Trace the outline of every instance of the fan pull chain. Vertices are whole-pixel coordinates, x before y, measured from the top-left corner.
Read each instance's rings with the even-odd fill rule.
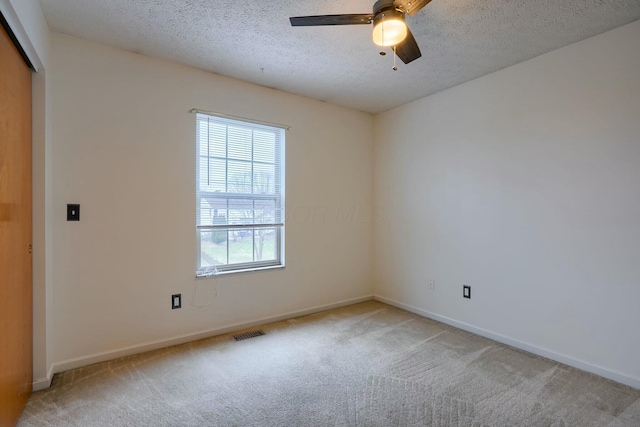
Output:
[[[397,52],[397,46],[394,45],[393,48],[394,54],[393,56],[394,64],[392,69],[395,71],[398,69],[396,64]]]

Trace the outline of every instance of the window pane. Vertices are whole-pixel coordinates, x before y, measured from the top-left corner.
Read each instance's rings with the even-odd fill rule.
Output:
[[[218,191],[223,192],[225,191],[226,169],[226,161],[222,159],[218,159],[202,157],[200,159],[198,183],[200,191],[206,191],[211,192]]]
[[[229,224],[250,224],[254,222],[253,213],[253,200],[249,199],[231,199],[227,202],[229,203],[228,218]]]
[[[230,159],[251,160],[252,156],[252,131],[246,128],[228,127],[228,156]]]
[[[260,164],[254,164],[253,177],[253,194],[274,194],[275,190],[275,169],[274,165]]]
[[[270,200],[258,199],[254,201],[254,223],[259,224],[272,224],[276,222],[276,200]]]
[[[254,232],[255,245],[254,249],[255,257],[255,261],[263,261],[276,260],[277,258],[276,244],[277,230],[274,228],[257,228]]]
[[[220,225],[227,224],[227,199],[208,197],[200,197],[199,225]]]
[[[202,199],[201,201],[199,215],[199,221],[198,221],[200,225],[213,225],[214,210],[206,203],[206,199]]]
[[[253,262],[253,229],[247,228],[237,229],[230,231],[229,253],[230,263],[242,263]]]
[[[272,132],[267,132],[258,130],[254,132],[254,161],[260,162],[275,163],[275,134]]]
[[[232,193],[251,193],[252,185],[252,166],[250,162],[242,162],[229,160],[228,165],[228,187],[227,192]]]
[[[198,138],[200,149],[199,155],[203,156],[226,157],[226,126],[204,120],[199,123],[197,138]]]
[[[227,255],[227,234],[228,234],[227,230],[204,230],[200,232],[201,252],[201,267],[210,267],[228,264]]]

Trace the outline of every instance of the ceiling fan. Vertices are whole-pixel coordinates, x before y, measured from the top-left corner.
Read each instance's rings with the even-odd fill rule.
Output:
[[[416,41],[408,27],[405,21],[405,14],[412,16],[428,4],[432,0],[377,0],[373,7],[373,14],[346,14],[290,17],[291,26],[353,25],[374,24],[373,33],[373,42],[380,46],[391,46],[396,54],[406,65],[422,56]]]

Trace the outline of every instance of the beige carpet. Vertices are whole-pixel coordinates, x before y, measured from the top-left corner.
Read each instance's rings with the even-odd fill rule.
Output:
[[[494,342],[377,302],[368,302],[344,308],[264,326],[267,335],[236,342],[227,335],[112,361],[55,375],[51,389],[33,394],[17,426],[395,426],[640,426],[640,391],[601,378]]]

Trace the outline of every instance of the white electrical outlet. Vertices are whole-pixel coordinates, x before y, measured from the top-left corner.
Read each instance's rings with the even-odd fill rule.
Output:
[[[428,289],[430,290],[434,290],[435,286],[435,284],[434,279],[430,279],[428,285]]]

